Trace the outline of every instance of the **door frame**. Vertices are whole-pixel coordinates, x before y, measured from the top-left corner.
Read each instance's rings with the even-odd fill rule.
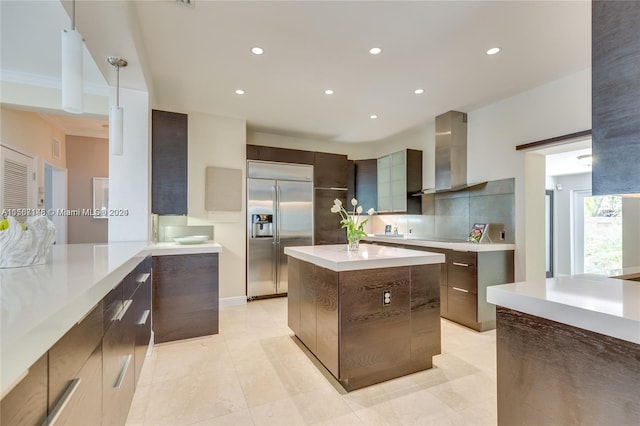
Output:
[[[60,209],[67,209],[68,174],[68,170],[54,165],[43,160],[41,173],[42,172],[44,188],[46,188],[46,175],[45,171],[47,167],[52,170],[52,184],[56,189],[53,190],[52,208],[55,210]],[[67,244],[67,215],[51,215],[47,212],[47,217],[53,222],[57,230],[55,244]],[[41,204],[44,209],[45,203],[44,198]],[[48,196],[45,189],[44,197]]]

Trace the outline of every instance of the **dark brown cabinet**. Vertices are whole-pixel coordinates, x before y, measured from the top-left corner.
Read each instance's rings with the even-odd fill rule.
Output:
[[[312,165],[314,164],[314,152],[301,150],[254,145],[248,145],[246,147],[246,155],[247,160],[255,160],[290,163]]]
[[[31,366],[27,374],[2,400],[0,404],[0,424],[5,425],[40,425],[47,416],[47,375],[48,353],[46,353]]]
[[[321,189],[317,187],[314,191],[314,245],[339,244],[346,243],[346,230],[340,227],[340,215],[330,211],[335,199],[339,199],[346,207],[348,205],[347,192],[343,190]]]
[[[136,270],[136,280],[139,284],[134,297],[133,315],[135,332],[135,346],[134,350],[135,366],[134,370],[135,374],[135,385],[137,386],[144,361],[151,337],[151,324],[152,320],[151,309],[152,282],[150,270],[152,261],[149,256]]]
[[[188,207],[188,177],[187,173],[188,149],[188,116],[184,114],[156,110],[152,110],[152,212],[156,214],[186,215]]]
[[[597,0],[592,2],[592,120],[593,154],[592,181],[593,195],[640,193],[640,181],[637,177],[640,154],[640,80],[637,75],[640,64],[640,8],[637,1],[609,1]]]
[[[97,306],[58,341],[49,351],[49,381],[48,385],[49,421],[56,419],[55,423],[60,425],[91,424],[97,424],[101,423],[102,407],[102,356],[101,343],[103,335],[103,305],[101,301]]]
[[[370,159],[366,160],[355,160],[355,196],[363,207],[365,211],[371,208],[377,209],[378,204],[377,193],[377,159]]]
[[[106,425],[117,425],[125,423],[134,390],[134,353],[135,331],[132,326],[133,316],[131,308],[133,304],[133,299],[126,299],[123,304],[123,308],[118,312],[103,338],[103,410],[102,423]]]
[[[348,160],[346,155],[334,154],[328,153],[314,152],[314,188],[332,188],[330,189],[341,188],[346,190],[348,186]]]
[[[214,253],[200,254],[157,256],[153,256],[153,324],[154,338],[157,343],[214,334],[218,334],[218,254]]]
[[[514,282],[514,254],[513,250],[476,252],[462,251],[388,242],[381,243],[375,242],[374,244],[391,246],[409,249],[441,253],[445,254],[445,263],[440,265],[440,296],[441,300],[440,311],[442,317],[474,329],[478,331],[484,331],[496,328],[495,305],[488,303],[486,297],[487,286]]]

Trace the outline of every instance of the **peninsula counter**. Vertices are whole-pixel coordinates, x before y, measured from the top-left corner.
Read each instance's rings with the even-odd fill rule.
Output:
[[[345,244],[320,246],[286,247],[285,252],[288,256],[288,325],[301,341],[342,385],[349,391],[432,367],[432,356],[440,354],[440,265],[445,259],[443,254],[363,244],[357,252],[348,252]]]
[[[488,301],[497,305],[497,381],[498,423],[510,425],[525,424],[591,424],[640,425],[640,282],[586,274],[574,276],[543,279],[487,287]]]

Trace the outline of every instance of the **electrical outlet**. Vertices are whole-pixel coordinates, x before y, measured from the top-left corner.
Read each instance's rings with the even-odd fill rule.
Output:
[[[500,239],[504,241],[506,238],[506,231],[504,230],[503,229],[500,233]]]
[[[387,306],[391,304],[391,294],[390,290],[384,290],[383,293],[382,302],[383,300],[383,306]]]

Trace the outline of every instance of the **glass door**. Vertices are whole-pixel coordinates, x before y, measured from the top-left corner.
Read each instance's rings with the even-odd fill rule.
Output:
[[[574,235],[573,254],[573,274],[590,273],[605,274],[609,271],[622,268],[622,197],[613,195],[601,196],[592,196],[590,190],[574,191],[573,202]]]

